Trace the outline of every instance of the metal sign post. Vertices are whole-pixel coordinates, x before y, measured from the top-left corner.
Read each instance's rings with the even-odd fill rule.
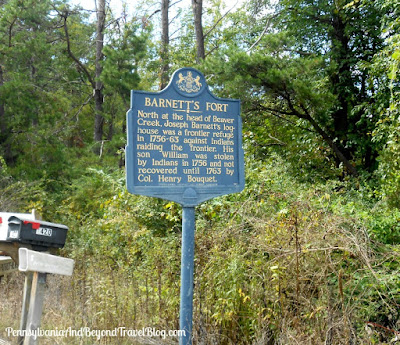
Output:
[[[131,108],[127,114],[127,125],[128,143],[126,149],[126,168],[127,188],[130,193],[161,198],[179,203],[183,206],[182,223],[181,284],[180,327],[187,334],[180,338],[180,345],[192,345],[193,286],[195,215],[195,206],[214,197],[242,191],[244,187],[244,155],[242,145],[240,106],[240,100],[218,98],[211,93],[201,72],[192,68],[181,68],[174,73],[168,86],[160,92],[131,91]]]
[[[182,222],[182,237],[181,260],[181,280],[180,303],[180,329],[185,331],[185,335],[180,340],[181,345],[191,345],[192,326],[193,304],[194,256],[194,250],[195,218],[195,207],[183,207]]]

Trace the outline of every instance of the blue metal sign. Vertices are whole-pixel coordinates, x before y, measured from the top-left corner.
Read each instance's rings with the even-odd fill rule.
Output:
[[[244,164],[241,129],[240,100],[218,98],[211,93],[201,72],[192,68],[181,68],[174,73],[167,88],[159,92],[131,91],[131,108],[127,114],[128,143],[126,150],[127,189],[130,193],[157,197],[174,201],[188,207],[194,206],[213,197],[241,191],[244,187]]]
[[[167,88],[159,92],[131,91],[131,108],[127,114],[127,122],[128,144],[126,148],[126,170],[128,191],[135,194],[157,197],[177,202],[183,205],[182,223],[181,282],[180,329],[186,332],[179,340],[180,345],[192,345],[194,246],[195,220],[195,206],[204,201],[218,196],[241,191],[244,187],[244,157],[242,145],[240,109],[240,101],[215,97],[210,91],[203,75],[194,68],[184,68],[175,71]]]

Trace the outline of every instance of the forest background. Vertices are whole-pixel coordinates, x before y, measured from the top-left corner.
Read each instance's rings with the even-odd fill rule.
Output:
[[[50,278],[42,328],[109,329],[116,327],[178,329],[181,209],[176,203],[128,194],[125,187],[124,152],[130,89],[156,91],[165,87],[174,69],[193,66],[203,72],[214,95],[241,99],[246,170],[246,187],[243,192],[210,200],[197,207],[194,307],[194,344],[388,344],[400,338],[400,279],[399,272],[400,208],[400,104],[399,81],[400,45],[400,6],[397,0],[250,0],[235,4],[216,0],[193,0],[191,4],[167,0],[135,2],[120,13],[114,13],[104,0],[97,0],[94,13],[62,0],[0,0],[0,211],[28,212],[36,208],[45,220],[69,225],[67,245],[60,253],[77,261],[73,278]],[[23,276],[15,274],[1,281],[0,333],[8,326],[19,328],[15,310],[20,310]],[[97,344],[132,344],[132,339],[102,338]],[[44,344],[76,344],[77,339],[41,339]],[[94,339],[79,339],[80,344],[94,344]]]

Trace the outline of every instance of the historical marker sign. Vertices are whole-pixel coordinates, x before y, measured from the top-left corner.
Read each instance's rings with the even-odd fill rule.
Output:
[[[216,98],[209,90],[204,76],[194,68],[183,68],[175,72],[167,88],[159,92],[131,91],[131,108],[127,114],[128,144],[126,148],[127,186],[129,193],[158,197],[177,202],[185,206],[195,206],[201,202],[217,196],[241,191],[244,187],[244,165],[241,130],[240,100]]]
[[[209,90],[204,76],[194,68],[184,68],[175,71],[167,88],[159,92],[131,91],[131,108],[127,114],[127,122],[128,144],[126,148],[126,162],[127,188],[130,193],[158,197],[180,203],[183,207],[182,216],[182,242],[180,328],[187,333],[180,338],[180,345],[191,345],[192,331],[194,255],[195,206],[203,201],[222,195],[241,191],[244,187],[244,163],[241,131],[240,100],[216,98]]]

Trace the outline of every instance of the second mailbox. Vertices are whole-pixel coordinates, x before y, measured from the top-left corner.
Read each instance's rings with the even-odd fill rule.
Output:
[[[46,250],[50,248],[62,248],[65,244],[68,228],[67,226],[38,220],[26,219],[14,216],[11,216],[8,220],[8,228],[7,241],[12,242],[17,242],[32,245],[33,249],[40,251]]]

